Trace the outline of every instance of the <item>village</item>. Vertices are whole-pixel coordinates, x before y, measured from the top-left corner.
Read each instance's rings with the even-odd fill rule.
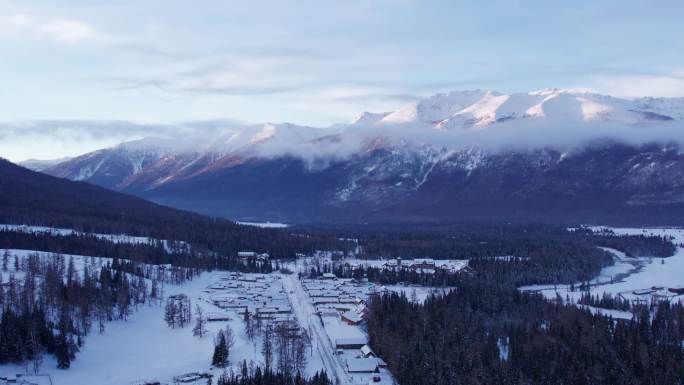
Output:
[[[129,367],[124,374],[111,365],[99,366],[107,383],[119,383],[124,380],[132,384],[179,384],[202,385],[226,372],[239,374],[243,361],[250,367],[269,365],[273,370],[281,370],[284,366],[308,376],[324,370],[336,385],[395,384],[383,358],[377,355],[368,340],[365,325],[366,306],[373,297],[391,292],[402,293],[413,300],[422,302],[430,295],[445,292],[449,288],[434,288],[416,285],[379,285],[364,279],[341,278],[332,273],[332,252],[325,252],[291,261],[272,261],[267,253],[240,251],[237,256],[247,266],[263,267],[269,263],[274,271],[270,273],[250,273],[230,271],[207,272],[194,280],[177,285],[161,285],[161,296],[157,303],[141,307],[131,320],[136,327],[130,327],[123,323],[111,323],[106,333],[92,335],[70,371],[53,370],[53,357],[48,357],[43,371],[34,373],[23,367],[8,368],[0,376],[0,384],[32,384],[37,385],[81,381],[89,375],[80,367],[90,367],[107,355],[112,346],[118,346],[127,362],[134,362],[158,348],[164,352],[165,362],[174,362],[171,368],[162,362],[152,363],[146,368]],[[334,263],[354,269],[360,266],[377,266],[384,269],[407,269],[429,273],[444,269],[455,272],[467,268],[467,261],[403,260],[372,260],[336,259]],[[216,332],[231,329],[235,340],[227,367],[209,365]],[[172,303],[187,316],[183,323],[168,324],[162,303]],[[79,271],[85,266],[99,268],[111,259],[77,256],[72,256]],[[191,326],[200,316],[206,323],[207,337],[193,335]],[[287,339],[289,356],[281,360],[278,346],[283,345],[283,338]],[[265,338],[271,338],[272,350],[270,359],[265,356],[263,347]],[[166,265],[159,265],[160,272],[171,268]],[[321,273],[315,273],[320,266],[324,266]],[[11,251],[26,254],[30,252]]]
[[[467,260],[396,259],[384,260],[333,260],[334,253],[325,252],[284,265],[281,273],[264,274],[225,272],[218,281],[206,287],[207,301],[220,310],[206,314],[209,322],[250,318],[259,325],[297,324],[306,331],[311,350],[310,366],[315,362],[340,384],[394,384],[393,379],[384,360],[375,353],[367,338],[364,325],[366,306],[373,296],[377,296],[390,292],[402,293],[422,302],[428,295],[445,292],[449,288],[433,288],[416,285],[378,285],[362,279],[340,278],[331,272],[334,264],[340,265],[347,269],[370,266],[393,270],[404,269],[432,274],[440,269],[455,274],[468,268]],[[255,263],[259,265],[270,262],[268,254],[242,251],[237,254],[245,264]],[[320,274],[310,274],[314,271],[327,271]]]
[[[319,357],[310,361],[320,363],[321,368],[332,374],[341,384],[393,384],[392,379],[384,361],[374,353],[369,345],[362,326],[366,303],[370,296],[379,294],[375,285],[346,279],[339,279],[330,274],[326,274],[316,279],[300,278],[295,274],[258,274],[230,272],[220,277],[219,281],[208,286],[205,290],[209,302],[222,311],[211,312],[206,315],[209,322],[226,321],[232,319],[244,319],[246,313],[257,323],[264,325],[286,324],[295,322],[307,330],[314,351]]]
[[[406,259],[398,258],[383,260],[370,260],[348,259],[340,263],[344,269],[355,270],[361,267],[373,267],[396,272],[401,271],[413,271],[419,273],[432,274],[438,271],[449,273],[457,273],[468,270],[468,260],[437,260],[429,258]]]

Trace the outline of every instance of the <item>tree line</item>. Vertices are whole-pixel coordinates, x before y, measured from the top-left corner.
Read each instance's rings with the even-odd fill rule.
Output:
[[[299,372],[291,373],[276,372],[269,370],[264,370],[260,367],[250,370],[245,362],[243,362],[240,373],[223,374],[217,378],[217,385],[332,385],[332,382],[324,371],[318,372],[308,379],[302,376]]]
[[[360,236],[359,243],[363,249],[362,258],[395,258],[410,259],[422,257],[437,259],[468,259],[471,271],[481,279],[491,282],[499,282],[512,287],[533,284],[557,284],[589,281],[600,273],[602,268],[613,263],[614,255],[600,247],[608,247],[621,251],[630,256],[671,257],[676,249],[670,239],[656,236],[634,235],[617,235],[611,232],[594,233],[583,229],[572,231],[560,227],[525,225],[481,225],[473,224],[468,226],[450,226],[422,229],[412,226],[392,226],[387,230],[369,229],[366,233],[354,232],[350,236]],[[332,271],[339,277],[354,278],[367,278],[372,281],[383,284],[407,283],[431,286],[453,286],[459,276],[438,270],[435,274],[404,270],[394,271],[367,266],[351,271],[338,264]]]
[[[85,234],[54,235],[47,232],[31,233],[7,230],[0,230],[0,249],[16,249],[37,250],[63,254],[82,255],[131,261],[140,267],[141,264],[154,265],[164,264],[179,268],[190,269],[195,272],[214,269],[220,269],[245,272],[269,273],[274,269],[270,263],[258,263],[252,259],[244,261],[237,257],[237,251],[225,255],[211,252],[201,252],[193,248],[169,249],[166,243],[159,241],[152,241],[148,243],[134,243],[116,242],[91,235]]]

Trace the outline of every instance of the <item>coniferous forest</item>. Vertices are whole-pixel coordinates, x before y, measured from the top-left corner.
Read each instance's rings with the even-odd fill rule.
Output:
[[[431,297],[423,304],[412,303],[404,296],[393,294],[380,297],[371,302],[368,320],[368,330],[371,344],[387,362],[398,383],[405,385],[500,384],[607,384],[683,384],[684,356],[681,344],[684,337],[684,306],[663,303],[655,309],[653,317],[648,307],[640,309],[633,320],[622,320],[594,314],[571,305],[550,302],[537,295],[522,293],[514,289],[476,279],[461,279],[451,293],[443,297]]]

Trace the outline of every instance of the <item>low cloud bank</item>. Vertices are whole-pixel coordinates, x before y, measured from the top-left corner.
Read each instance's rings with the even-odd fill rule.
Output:
[[[436,122],[383,123],[369,122],[320,128],[285,124],[247,124],[230,120],[188,122],[172,125],[141,124],[123,121],[39,121],[15,123],[0,123],[0,155],[16,162],[31,158],[47,159],[74,156],[126,142],[125,147],[134,150],[154,148],[172,152],[196,152],[239,153],[244,156],[274,157],[288,155],[301,157],[313,165],[324,165],[328,161],[346,158],[359,152],[386,145],[423,144],[435,147],[453,149],[473,147],[489,151],[531,149],[549,146],[561,150],[575,148],[598,140],[613,140],[635,145],[652,142],[684,144],[684,120],[668,119],[663,115],[646,115],[643,120],[626,122],[607,119],[582,120],[569,118],[525,117],[506,119],[480,126],[475,125],[440,129]]]

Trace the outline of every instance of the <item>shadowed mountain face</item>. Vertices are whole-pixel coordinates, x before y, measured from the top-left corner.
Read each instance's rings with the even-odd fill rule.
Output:
[[[676,141],[684,114],[684,99],[644,99],[628,100],[571,90],[544,90],[530,93],[505,95],[489,91],[467,91],[436,95],[391,113],[365,113],[352,123],[325,129],[284,124],[270,124],[227,128],[217,137],[148,139],[90,153],[42,168],[43,172],[63,178],[85,181],[176,207],[234,219],[285,221],[426,221],[489,220],[681,225],[684,221],[684,158]]]
[[[5,223],[37,224],[71,228],[93,232],[116,232],[145,235],[155,235],[161,238],[166,227],[177,227],[176,231],[181,231],[190,224],[194,224],[198,227],[218,227],[227,232],[243,228],[231,222],[223,220],[218,221],[193,213],[162,206],[134,196],[108,190],[92,184],[67,180],[32,171],[9,162],[0,158],[0,220]]]

